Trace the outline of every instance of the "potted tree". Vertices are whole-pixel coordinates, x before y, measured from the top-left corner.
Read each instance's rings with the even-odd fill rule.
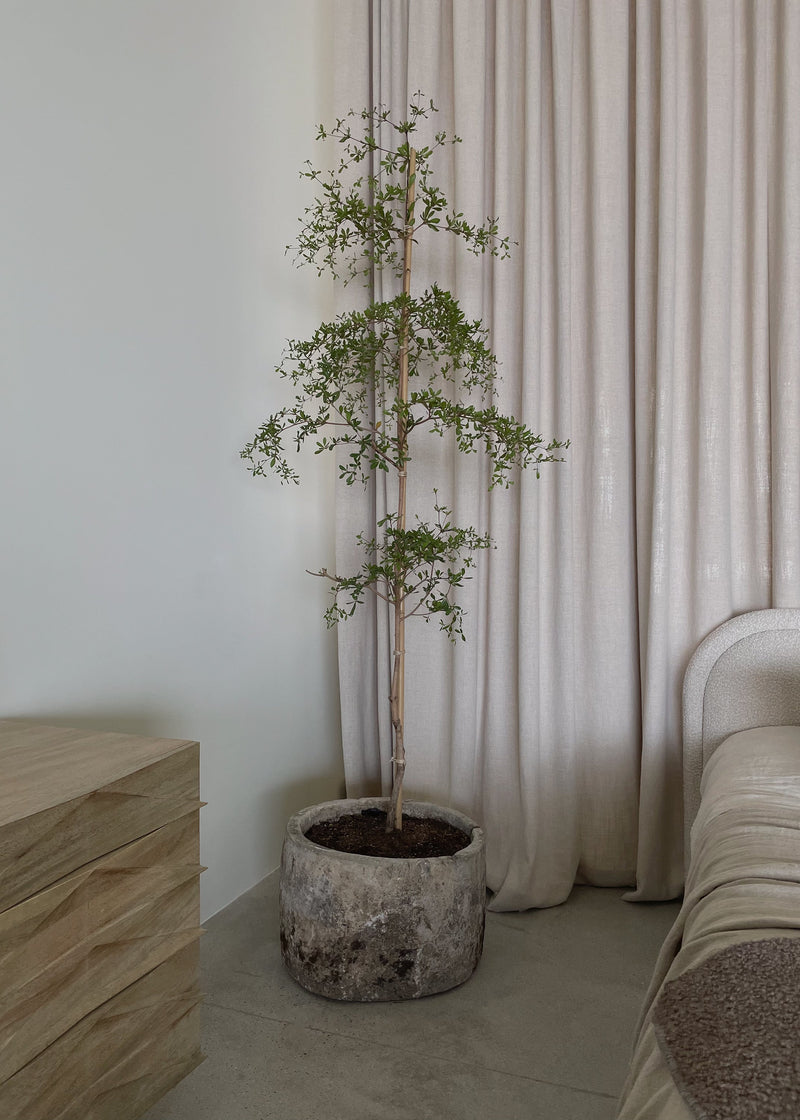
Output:
[[[330,626],[349,618],[370,594],[389,604],[395,627],[389,698],[392,732],[392,781],[389,799],[346,799],[304,810],[289,821],[281,866],[281,936],[283,956],[290,973],[307,989],[333,998],[363,1000],[411,998],[451,988],[467,979],[477,965],[483,941],[485,886],[483,833],[473,821],[450,809],[402,800],[405,769],[405,625],[411,617],[435,618],[452,641],[463,637],[463,611],[455,597],[479,551],[492,547],[492,539],[471,526],[458,526],[433,486],[430,515],[409,517],[407,494],[414,446],[421,432],[450,433],[461,453],[484,452],[490,464],[490,488],[511,483],[513,470],[554,462],[566,442],[545,439],[492,404],[498,364],[481,320],[469,320],[453,295],[435,284],[416,294],[412,285],[412,254],[420,234],[450,234],[472,253],[507,257],[510,244],[493,217],[474,225],[453,208],[431,178],[436,152],[460,139],[437,131],[426,145],[416,145],[416,134],[437,110],[418,94],[401,120],[382,107],[349,112],[329,130],[320,126],[317,139],[339,145],[335,169],[323,172],[308,164],[301,174],[317,184],[317,199],[304,212],[296,248],[297,260],[347,281],[360,278],[368,284],[379,270],[396,285],[396,294],[321,324],[308,340],[290,340],[277,372],[296,387],[295,401],[267,418],[241,453],[255,475],[275,472],[283,482],[299,481],[283,445],[315,439],[317,452],[337,452],[339,476],[346,485],[366,484],[381,471],[391,478],[394,508],[357,539],[363,559],[355,573],[314,572],[330,583],[332,595],[326,618]]]

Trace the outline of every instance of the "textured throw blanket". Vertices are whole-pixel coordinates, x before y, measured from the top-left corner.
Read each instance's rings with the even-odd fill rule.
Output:
[[[685,1102],[699,1120],[798,1120],[800,1116],[800,938],[772,938],[743,942],[721,950],[696,967],[666,983],[653,1009],[653,1021],[659,1045]]]

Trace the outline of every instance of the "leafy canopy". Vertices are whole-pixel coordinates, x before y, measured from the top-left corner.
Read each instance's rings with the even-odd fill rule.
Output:
[[[340,145],[340,159],[333,170],[322,172],[308,162],[301,176],[313,181],[320,188],[315,202],[306,209],[295,249],[297,262],[314,264],[321,275],[327,272],[344,278],[345,283],[361,275],[369,282],[374,270],[388,269],[400,278],[403,266],[402,245],[409,223],[415,240],[420,230],[454,233],[471,253],[509,256],[509,238],[499,236],[498,219],[489,217],[481,226],[467,222],[463,213],[450,206],[442,191],[431,181],[431,161],[438,149],[461,142],[460,137],[437,132],[429,145],[415,146],[415,200],[408,214],[406,210],[407,175],[412,141],[421,124],[437,111],[432,101],[426,103],[419,92],[410,104],[408,119],[394,122],[387,108],[352,109],[328,131],[320,124],[317,140],[332,140]],[[380,141],[386,134],[397,143],[385,145]]]
[[[241,453],[256,476],[275,472],[284,483],[300,481],[286,454],[287,441],[297,449],[313,438],[317,454],[339,450],[339,477],[348,485],[367,484],[376,471],[407,474],[414,433],[425,429],[441,437],[450,432],[460,453],[485,452],[491,464],[489,487],[510,486],[515,471],[553,461],[569,441],[546,440],[512,417],[501,414],[493,402],[498,364],[481,321],[468,319],[453,295],[435,284],[418,295],[403,293],[321,324],[309,339],[289,341],[277,373],[296,388],[294,402],[268,417]],[[305,212],[296,246],[296,260],[348,281],[360,276],[368,281],[377,268],[402,276],[404,239],[416,240],[421,230],[454,234],[470,252],[505,257],[509,252],[509,239],[499,236],[496,218],[474,226],[452,207],[431,180],[431,160],[437,150],[460,139],[439,131],[428,146],[415,147],[414,202],[407,195],[413,135],[436,109],[416,95],[406,120],[394,123],[388,110],[377,108],[349,113],[330,130],[320,127],[317,139],[340,144],[340,158],[334,170],[322,173],[309,164],[301,174],[318,184],[318,198]],[[462,637],[462,611],[453,597],[474,564],[473,553],[492,547],[492,539],[474,529],[455,526],[434,489],[433,519],[408,526],[398,512],[379,521],[377,537],[358,535],[363,561],[357,573],[341,576],[321,571],[332,583],[333,601],[325,616],[331,625],[353,614],[369,590],[400,609],[404,617],[436,617],[449,638]],[[401,391],[402,358],[407,361],[408,390]],[[387,134],[396,140],[395,146],[384,146],[379,138]]]

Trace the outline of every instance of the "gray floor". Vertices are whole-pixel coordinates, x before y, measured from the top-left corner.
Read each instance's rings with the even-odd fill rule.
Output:
[[[629,1056],[633,1028],[658,949],[678,909],[677,904],[630,904],[622,901],[623,891],[578,887],[564,906],[519,914],[489,914],[484,957],[473,979],[457,990],[416,1002],[376,1005],[341,1004],[313,997],[294,984],[283,971],[277,944],[277,875],[272,875],[209,922],[204,940],[205,1062],[146,1115],[145,1120],[489,1120],[612,1120]]]

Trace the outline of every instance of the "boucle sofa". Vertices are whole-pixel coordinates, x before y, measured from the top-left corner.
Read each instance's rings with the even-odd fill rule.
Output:
[[[798,1120],[800,1116],[800,609],[750,611],[723,624],[700,644],[687,670],[684,687],[684,808],[688,862],[684,902],[661,951],[642,1014],[617,1120]]]

